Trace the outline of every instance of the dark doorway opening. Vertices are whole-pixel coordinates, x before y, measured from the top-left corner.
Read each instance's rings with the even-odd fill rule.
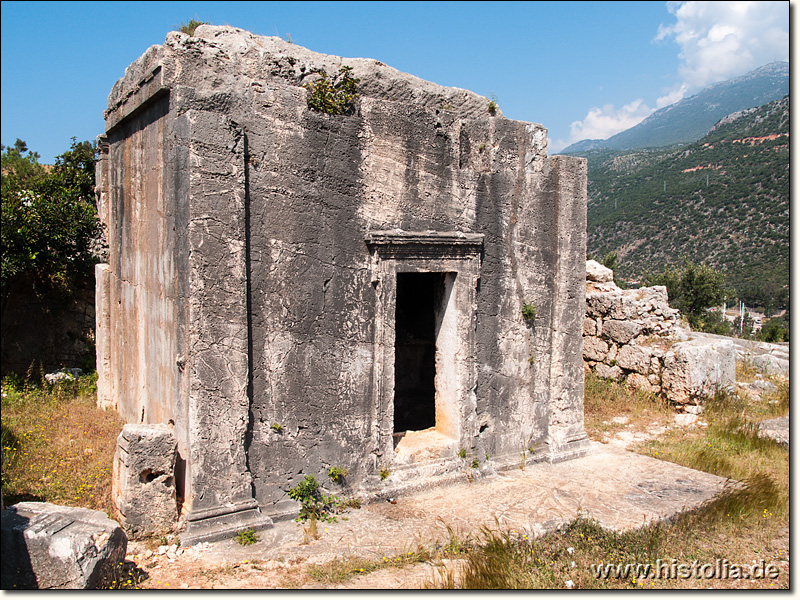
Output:
[[[445,273],[397,273],[397,285],[395,330],[395,382],[394,405],[394,432],[419,431],[436,426],[436,391],[435,387],[436,365],[436,333],[445,286]]]

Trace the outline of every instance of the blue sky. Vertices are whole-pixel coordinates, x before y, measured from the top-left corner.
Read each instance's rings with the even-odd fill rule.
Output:
[[[551,153],[582,138],[604,138],[634,125],[656,109],[717,81],[737,76],[772,61],[789,59],[789,2],[558,2],[2,2],[0,69],[2,84],[1,141],[8,146],[20,137],[48,163],[69,147],[71,137],[93,140],[104,129],[102,116],[110,89],[129,64],[153,44],[162,44],[168,31],[191,18],[243,28],[262,35],[290,36],[293,42],[319,52],[349,57],[369,57],[436,83],[465,88],[487,96],[495,94],[505,117],[541,123],[549,129]]]

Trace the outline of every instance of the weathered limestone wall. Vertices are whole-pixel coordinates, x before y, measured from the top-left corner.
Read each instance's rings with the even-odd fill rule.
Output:
[[[372,60],[331,57],[227,27],[200,26],[193,37],[174,32],[130,66],[111,94],[106,119],[109,152],[98,167],[101,214],[110,228],[108,282],[109,324],[103,402],[120,410],[129,422],[173,423],[178,446],[177,477],[185,460],[185,505],[190,530],[210,521],[220,528],[257,518],[258,508],[275,515],[296,509],[285,493],[309,472],[324,481],[327,467],[346,467],[351,490],[397,490],[425,476],[455,474],[464,469],[461,448],[486,471],[519,463],[521,453],[533,460],[560,460],[586,451],[582,406],[583,372],[580,349],[584,299],[586,164],[581,158],[547,157],[545,128],[489,115],[485,97],[419,80]],[[420,437],[423,452],[394,436],[395,319],[398,273],[443,273],[444,297],[437,310],[436,425]],[[352,66],[361,95],[354,115],[332,116],[308,110],[304,83],[318,67],[333,73],[343,64]],[[526,323],[520,310],[525,302],[536,306],[537,318]]]
[[[177,303],[175,253],[179,246],[176,238],[174,197],[170,195],[165,171],[169,168],[164,145],[170,142],[166,132],[169,98],[162,93],[124,121],[107,129],[107,140],[100,144],[100,159],[96,170],[98,182],[98,211],[105,226],[109,249],[109,269],[100,268],[98,304],[109,306],[114,315],[109,324],[100,322],[98,328],[109,327],[103,335],[103,349],[98,362],[102,405],[116,408],[129,423],[166,423],[175,419],[174,405],[177,398],[176,345],[175,332]]]

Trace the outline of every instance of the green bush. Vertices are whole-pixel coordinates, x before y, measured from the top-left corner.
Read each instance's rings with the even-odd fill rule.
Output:
[[[309,90],[308,99],[308,107],[313,110],[333,115],[353,114],[355,107],[358,97],[357,85],[360,80],[351,76],[352,67],[343,66],[332,81],[324,70],[317,71],[318,77],[314,82],[303,84]]]
[[[335,483],[339,482],[345,478],[349,471],[345,468],[336,466],[333,466],[328,469],[328,475],[331,480]]]
[[[524,320],[528,322],[534,321],[537,315],[537,308],[535,304],[524,302],[522,306],[522,315]]]
[[[245,530],[241,530],[237,532],[233,539],[242,546],[254,544],[259,541],[259,538],[253,529],[247,529]]]
[[[306,475],[303,481],[293,488],[289,490],[288,494],[290,498],[301,503],[298,520],[303,521],[310,519],[314,521],[318,519],[330,522],[336,522],[336,517],[330,514],[330,511],[335,508],[337,501],[337,497],[323,494],[320,488],[318,481],[314,475]]]
[[[723,272],[704,264],[697,264],[684,257],[682,266],[673,268],[666,267],[662,273],[646,276],[645,281],[647,286],[662,285],[666,287],[670,306],[679,309],[683,315],[687,317],[692,328],[696,330],[703,330],[705,322],[714,319],[706,313],[708,308],[721,304],[726,296],[732,294],[725,288],[725,276]]]

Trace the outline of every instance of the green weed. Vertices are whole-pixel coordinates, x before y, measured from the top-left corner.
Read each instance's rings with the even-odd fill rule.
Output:
[[[243,546],[255,544],[260,540],[256,533],[253,529],[245,529],[237,532],[233,539],[238,543]]]

